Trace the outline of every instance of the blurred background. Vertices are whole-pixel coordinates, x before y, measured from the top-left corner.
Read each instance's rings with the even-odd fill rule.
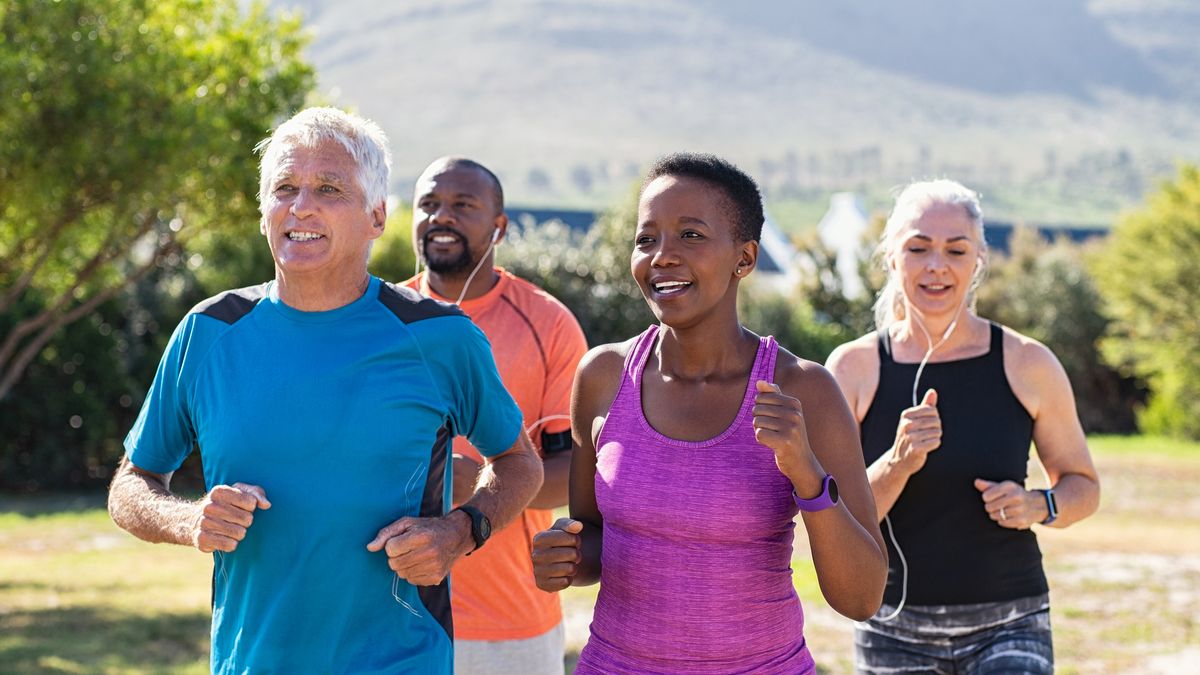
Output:
[[[414,178],[434,157],[461,153],[489,165],[503,181],[514,230],[498,250],[500,263],[558,295],[577,314],[592,345],[639,332],[651,319],[627,270],[638,176],[659,154],[679,150],[716,152],[732,160],[760,181],[768,213],[762,263],[742,301],[744,322],[804,357],[822,362],[834,346],[871,329],[869,308],[882,277],[871,254],[894,190],[913,179],[946,176],[982,192],[992,268],[980,295],[979,312],[1048,343],[1068,370],[1105,486],[1101,514],[1070,530],[1042,536],[1055,600],[1056,643],[1062,672],[1183,672],[1200,658],[1200,430],[1200,6],[1189,0],[1014,0],[1005,3],[658,0],[239,1],[235,0],[0,0],[0,672],[146,672],[206,670],[209,558],[192,552],[147,546],[115,530],[103,510],[103,493],[171,330],[193,304],[223,289],[260,283],[274,274],[257,226],[257,158],[251,149],[273,126],[307,104],[337,105],[377,120],[391,138],[394,160],[388,231],[371,260],[374,273],[396,281],[413,273],[409,202]],[[850,672],[849,624],[823,607],[802,542],[797,543],[796,585],[810,611],[810,640],[824,672]],[[575,652],[585,639],[594,588],[569,594]],[[177,489],[203,492],[195,455],[175,479]]]

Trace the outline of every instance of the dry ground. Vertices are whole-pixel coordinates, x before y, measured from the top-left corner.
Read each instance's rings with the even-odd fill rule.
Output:
[[[100,496],[74,497],[0,498],[0,673],[206,673],[210,559],[182,548],[144,544],[117,530],[107,519]],[[1091,439],[1104,484],[1101,512],[1069,530],[1041,533],[1051,586],[1058,666],[1061,673],[1200,673],[1200,489],[1200,446],[1147,439]],[[851,624],[824,606],[807,560],[805,542],[797,541],[796,583],[808,617],[807,635],[823,673],[852,672]],[[586,639],[595,587],[565,592],[570,664]]]
[[[1103,489],[1100,511],[1093,517],[1066,530],[1038,529],[1050,583],[1057,667],[1059,673],[1200,673],[1200,446],[1153,439],[1091,438]],[[807,555],[807,545],[800,526],[796,544],[796,583],[807,617],[806,634],[822,673],[853,673],[852,623],[831,610],[821,598]],[[573,588],[563,598],[569,611],[568,648],[577,652],[586,641],[593,591]],[[1029,485],[1038,488],[1044,480],[1036,477]],[[1029,475],[1039,477],[1041,468],[1033,468]]]

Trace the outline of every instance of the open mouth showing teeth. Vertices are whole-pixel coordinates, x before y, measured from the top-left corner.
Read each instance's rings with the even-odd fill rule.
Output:
[[[322,235],[312,232],[288,232],[287,237],[293,241],[309,241],[324,238]]]
[[[430,241],[436,244],[453,244],[459,242],[459,236],[448,234],[438,234],[430,237]]]
[[[661,294],[668,294],[680,292],[691,286],[691,282],[679,281],[667,281],[663,282],[659,282],[652,285],[653,290]]]

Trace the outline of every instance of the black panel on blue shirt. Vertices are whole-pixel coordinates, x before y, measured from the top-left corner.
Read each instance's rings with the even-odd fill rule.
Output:
[[[431,450],[430,462],[425,481],[425,486],[419,513],[419,517],[437,517],[445,514],[444,495],[444,479],[449,447],[453,435],[447,424],[438,430],[434,446]],[[453,641],[453,624],[448,582],[445,578],[437,586],[417,586],[418,597],[429,612],[438,622],[446,633],[448,638]]]
[[[449,316],[466,316],[456,305],[441,302],[421,295],[414,290],[403,286],[399,286],[389,282],[385,282],[380,285],[379,300],[396,316],[404,323],[408,324],[426,319]]]
[[[192,313],[202,314],[216,319],[231,325],[249,313],[267,294],[267,283],[226,291],[199,303],[192,309]]]

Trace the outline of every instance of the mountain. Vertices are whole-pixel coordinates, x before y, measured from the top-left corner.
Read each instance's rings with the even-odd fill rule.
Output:
[[[1200,161],[1200,3],[1189,0],[1014,0],[972,3],[950,0],[743,1],[709,0],[408,0],[404,2],[273,0],[272,7],[303,11],[315,36],[309,51],[326,98],[378,120],[393,140],[396,191],[405,195],[417,173],[434,157],[450,153],[471,155],[497,170],[513,203],[602,207],[626,192],[640,171],[659,154],[682,149],[717,152],[737,162],[759,179],[772,202],[824,203],[830,191],[852,189],[866,193],[873,206],[885,206],[889,188],[913,178],[947,174],[984,191],[986,206],[1009,219],[1103,223],[1172,173],[1176,160]]]

